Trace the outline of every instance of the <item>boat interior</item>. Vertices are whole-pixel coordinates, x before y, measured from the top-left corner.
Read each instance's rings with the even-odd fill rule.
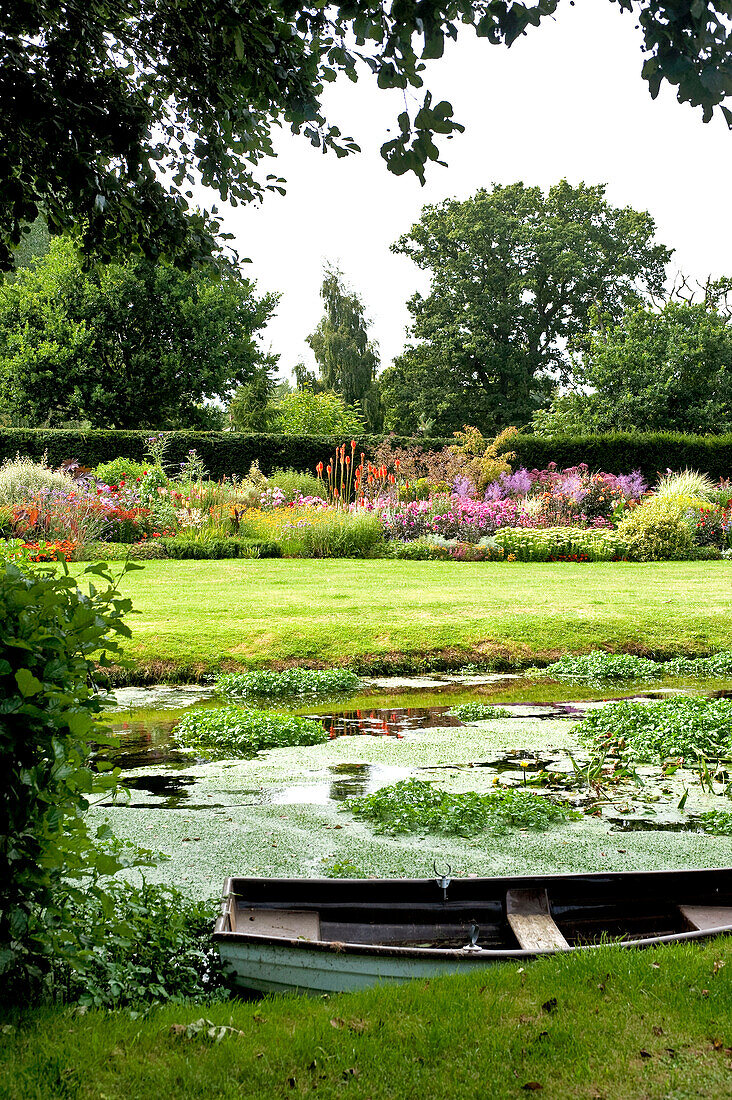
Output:
[[[501,951],[557,951],[604,942],[642,940],[732,928],[732,880],[729,873],[688,872],[654,878],[606,876],[548,876],[543,879],[453,880],[444,875],[432,880],[395,881],[265,880],[231,879],[218,931],[279,940],[403,948],[461,949],[466,952]]]

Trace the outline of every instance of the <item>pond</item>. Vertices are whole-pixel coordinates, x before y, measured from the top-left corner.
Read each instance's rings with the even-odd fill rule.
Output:
[[[706,835],[695,823],[696,814],[711,809],[732,809],[729,799],[703,792],[696,775],[684,768],[666,776],[659,767],[643,766],[608,790],[576,782],[576,772],[589,758],[572,729],[585,712],[611,699],[628,698],[651,701],[675,692],[715,695],[730,694],[732,683],[719,682],[625,687],[611,691],[528,680],[517,676],[449,674],[415,678],[380,678],[366,682],[358,696],[271,708],[321,721],[328,733],[328,742],[316,746],[266,750],[249,760],[204,761],[179,749],[171,733],[186,709],[221,706],[211,687],[193,686],[118,689],[110,720],[119,742],[115,749],[101,748],[97,756],[119,766],[128,795],[115,801],[104,799],[92,808],[93,816],[110,822],[116,834],[169,857],[144,873],[148,879],[172,881],[202,894],[218,894],[226,875],[429,875],[434,861],[451,863],[455,875],[728,865],[732,854],[732,837]],[[488,792],[498,784],[542,790],[547,775],[551,797],[567,798],[586,815],[543,834],[527,830],[472,836],[384,836],[353,818],[344,802],[406,779],[427,779],[452,792]],[[480,701],[507,708],[510,717],[466,724],[448,713],[455,704]]]

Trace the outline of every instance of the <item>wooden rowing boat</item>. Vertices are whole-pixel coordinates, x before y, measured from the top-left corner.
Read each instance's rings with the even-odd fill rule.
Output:
[[[448,872],[433,879],[276,879],[233,877],[226,880],[221,912],[212,937],[240,987],[265,992],[296,990],[318,993],[359,989],[386,981],[401,981],[469,971],[495,962],[596,947],[608,943],[617,948],[638,947],[700,939],[732,931],[732,868],[697,870],[450,879]]]

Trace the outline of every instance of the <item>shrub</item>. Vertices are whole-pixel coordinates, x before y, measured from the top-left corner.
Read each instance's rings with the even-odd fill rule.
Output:
[[[108,462],[99,464],[93,471],[93,475],[96,480],[106,485],[118,486],[123,480],[130,484],[143,477],[147,466],[130,458],[124,457],[118,457]]]
[[[626,541],[620,534],[611,531],[570,527],[538,528],[527,529],[523,528],[505,527],[497,530],[493,538],[507,556],[512,555],[518,561],[557,561],[561,560],[610,561],[626,557],[628,553]]]
[[[355,692],[362,685],[359,676],[347,669],[314,670],[302,668],[292,668],[284,671],[271,671],[267,670],[236,674],[224,674],[216,678],[215,684],[218,694],[241,697],[267,697],[272,698],[293,697],[307,697]]]
[[[66,899],[67,915],[79,930],[79,948],[70,965],[63,960],[55,965],[51,988],[57,998],[95,1008],[119,1008],[224,996],[224,969],[219,955],[211,941],[211,928],[218,907],[215,902],[190,900],[172,886],[143,883],[139,886],[122,882],[110,884],[103,900],[93,895]]]
[[[275,542],[262,539],[235,538],[231,537],[196,541],[182,537],[170,537],[156,540],[162,551],[162,556],[172,559],[181,560],[189,559],[212,560],[235,558],[275,558],[282,557],[282,548]]]
[[[174,740],[183,748],[193,750],[209,758],[251,757],[260,749],[291,746],[308,746],[328,741],[328,734],[321,723],[298,717],[277,715],[270,712],[255,710],[245,710],[232,706],[215,709],[197,709],[186,713],[173,731]]]
[[[364,434],[364,421],[355,407],[349,405],[338,395],[332,392],[318,393],[305,389],[284,395],[277,403],[276,410],[272,425],[273,429],[287,435],[322,434],[347,436]]]
[[[372,795],[346,800],[343,806],[357,818],[374,823],[376,831],[382,833],[437,833],[471,835],[490,829],[498,833],[512,827],[545,830],[555,824],[582,816],[563,803],[553,801],[544,795],[510,788],[501,788],[488,794],[473,792],[454,794],[434,788],[431,783],[418,780],[408,780],[383,788]]]
[[[454,706],[447,712],[449,716],[455,717],[464,722],[470,722],[499,719],[511,717],[511,712],[507,709],[477,702],[471,702]]]
[[[130,634],[122,619],[131,604],[118,595],[115,580],[98,565],[85,571],[100,587],[85,595],[67,573],[22,572],[15,564],[6,564],[0,571],[0,845],[0,970],[6,996],[10,987],[28,988],[49,972],[51,951],[59,949],[59,929],[72,945],[78,932],[66,908],[57,904],[58,894],[88,872],[111,873],[123,864],[97,851],[87,832],[83,814],[96,779],[88,766],[91,741],[101,737],[97,720],[103,704],[95,689],[95,655],[105,664],[120,651],[117,636]]]
[[[24,505],[30,501],[42,490],[72,492],[76,484],[69,475],[49,468],[43,460],[39,462],[16,454],[16,458],[7,458],[0,467],[0,505],[5,506]]]
[[[270,475],[269,482],[270,487],[280,489],[283,495],[283,502],[287,504],[297,502],[301,496],[308,497],[316,497],[320,495],[322,487],[320,482],[314,473],[298,472],[292,469],[282,470],[277,469]]]
[[[709,699],[680,696],[648,704],[626,701],[611,703],[590,712],[576,728],[577,732],[601,752],[610,752],[629,759],[654,763],[670,758],[727,757],[732,751],[732,701],[725,699]]]
[[[676,498],[651,497],[621,519],[616,533],[626,544],[629,557],[637,561],[682,560],[692,557],[693,540],[690,528],[683,518],[685,504]]]

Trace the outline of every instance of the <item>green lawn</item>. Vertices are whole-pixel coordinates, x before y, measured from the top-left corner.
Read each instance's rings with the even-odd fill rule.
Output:
[[[170,1006],[133,1019],[127,1012],[78,1014],[73,1010],[50,1009],[0,1017],[0,1096],[7,1100],[99,1100],[148,1100],[152,1097],[254,1100],[307,1095],[354,1100],[513,1100],[535,1094],[551,1100],[714,1100],[732,1095],[732,982],[729,977],[730,940],[640,952],[608,949],[528,963],[523,969],[507,963],[468,977],[436,980],[316,1000],[289,997],[244,1004]],[[217,1043],[201,1035],[186,1038],[184,1026],[202,1017],[234,1029]]]
[[[162,675],[176,668],[206,670],[222,666],[260,666],[305,661],[327,665],[374,655],[398,654],[495,658],[519,662],[598,647],[659,655],[698,653],[732,646],[732,564],[725,562],[537,564],[416,562],[384,560],[295,560],[147,562],[142,571],[129,574],[121,585],[140,613],[129,620],[135,634],[127,650],[138,666]]]

